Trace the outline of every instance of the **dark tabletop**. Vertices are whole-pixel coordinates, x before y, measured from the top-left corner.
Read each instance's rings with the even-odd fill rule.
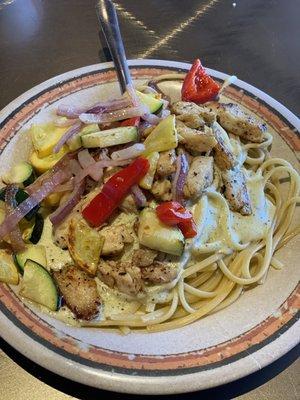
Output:
[[[209,67],[229,74],[233,74],[264,91],[281,102],[298,116],[300,112],[300,50],[299,46],[300,28],[299,20],[300,10],[300,0],[124,0],[114,2],[117,8],[128,58],[143,58],[166,59],[189,62],[198,56]],[[109,54],[101,36],[102,44],[99,40],[98,27],[94,9],[95,0],[0,0],[0,109],[25,91],[49,78],[72,69],[108,60]],[[269,367],[243,380],[214,391],[202,394],[201,398],[220,399],[231,398],[258,386],[278,373],[294,360],[299,352],[293,350],[286,356]],[[0,341],[4,352],[11,358],[32,374],[52,386],[75,397],[94,399],[96,392],[81,385],[73,384],[46,371],[22,357],[7,345]],[[0,370],[1,379],[5,372]]]

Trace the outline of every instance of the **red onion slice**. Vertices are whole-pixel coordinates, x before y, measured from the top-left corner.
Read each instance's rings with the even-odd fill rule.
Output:
[[[89,149],[84,149],[78,153],[78,160],[80,164],[83,169],[89,167],[89,166],[94,164],[95,162],[94,158],[91,156],[88,150]]]
[[[133,185],[131,189],[131,192],[134,198],[135,202],[138,208],[139,207],[145,207],[147,203],[147,200],[143,192],[138,185]]]
[[[78,173],[82,172],[82,169],[78,161],[74,159],[71,159],[69,165],[70,171],[74,176],[80,174]]]
[[[9,237],[11,242],[11,244],[13,251],[17,252],[25,250],[25,243],[24,243],[20,229],[18,225],[16,225],[16,227],[9,233]],[[16,202],[15,197],[18,191],[18,187],[16,185],[12,184],[6,187],[5,194],[5,200],[6,210],[7,214],[8,214],[13,211],[16,205]]]
[[[167,109],[163,109],[161,112],[161,119],[165,119],[167,117],[171,114],[170,110]]]
[[[176,163],[176,170],[174,178],[172,185],[172,199],[181,203],[182,203],[183,199],[183,189],[186,179],[189,167],[187,159],[185,155],[183,154],[177,156]]]
[[[99,161],[83,170],[77,175],[75,177],[75,185],[82,181],[85,177],[94,173],[99,173],[100,175],[100,170],[104,171],[103,170],[103,168],[110,167],[115,167],[127,165],[131,163],[133,161],[130,159],[126,160],[103,160]],[[100,176],[99,181],[101,178]]]
[[[55,193],[61,192],[72,191],[74,188],[74,178],[71,178],[69,181],[63,184],[59,185],[55,188]]]
[[[163,107],[162,105],[163,110],[166,110],[167,109],[169,105],[169,101],[165,99],[161,98],[162,103],[163,101]]]
[[[60,184],[66,181],[70,176],[67,172],[63,170],[59,170],[51,176],[48,180],[44,182],[42,187],[41,187],[34,193],[24,201],[8,214],[3,222],[0,226],[0,240],[14,229],[22,218],[52,192]]]
[[[59,206],[49,217],[50,220],[54,226],[56,226],[60,224],[70,213],[80,200],[85,188],[85,180],[83,180],[80,184],[75,187],[73,191],[70,195],[66,202]]]
[[[142,115],[142,119],[147,122],[151,124],[152,125],[157,125],[161,122],[161,118],[154,114],[149,113],[145,113],[147,114]]]
[[[134,88],[132,84],[128,84],[126,87],[126,90],[130,100],[131,100],[133,106],[137,106],[136,107],[141,105],[140,99],[138,97]]]
[[[82,168],[85,169],[90,167],[94,165],[96,162],[87,149],[83,150],[78,153],[78,160]],[[89,175],[93,180],[98,181],[100,180],[103,174],[103,172],[102,168],[92,168],[90,173]]]
[[[114,160],[121,160],[132,159],[137,157],[143,153],[145,149],[145,145],[141,143],[135,143],[137,144],[133,144],[133,145],[121,150],[113,152],[110,157]]]
[[[123,108],[129,107],[131,104],[130,100],[129,100],[125,98],[121,98],[123,99],[118,99],[105,102],[100,102],[95,104],[90,108],[85,111],[87,113],[91,113],[96,114],[100,113],[113,111],[122,109]]]
[[[56,163],[52,169],[46,172],[40,176],[30,185],[26,187],[26,192],[27,190],[28,194],[32,194],[43,185],[45,181],[50,180],[53,175],[57,172],[63,169],[65,173],[68,173],[68,177],[71,178],[71,174],[72,172],[70,169],[70,163],[74,161],[76,161],[72,158],[76,156],[77,152],[72,152],[74,153],[69,153],[64,156]],[[77,163],[80,169],[80,167],[78,163],[78,161]]]
[[[140,105],[141,106],[126,108],[121,110],[98,114],[82,113],[79,117],[82,122],[86,124],[91,124],[108,123],[130,118],[140,116],[147,112],[147,107]]]
[[[59,151],[65,143],[69,140],[76,134],[81,130],[82,124],[80,121],[78,121],[68,129],[58,142],[53,149],[54,154],[55,153],[59,152]]]

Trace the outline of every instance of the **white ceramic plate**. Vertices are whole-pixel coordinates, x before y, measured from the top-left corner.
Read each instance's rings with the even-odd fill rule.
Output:
[[[35,362],[60,375],[85,384],[109,390],[142,394],[160,394],[186,392],[217,386],[245,376],[269,364],[283,355],[296,345],[300,337],[300,324],[298,320],[300,305],[299,274],[300,238],[298,237],[281,250],[278,257],[287,265],[282,271],[270,271],[266,283],[246,292],[239,300],[228,308],[181,329],[160,333],[132,333],[126,337],[111,331],[70,327],[42,313],[38,309],[22,303],[8,285],[0,284],[0,333],[4,339],[20,352]],[[119,91],[114,70],[111,62],[78,69],[53,78],[33,88],[8,105],[0,114],[0,162],[1,174],[15,162],[26,158],[31,149],[26,130],[33,121],[44,121],[52,118],[54,110],[59,103],[91,104],[99,98],[114,98]],[[285,158],[298,168],[299,164],[300,139],[296,132],[299,127],[299,119],[278,102],[259,90],[241,81],[237,81],[236,86],[226,89],[226,96],[232,101],[240,104],[266,122],[274,137],[273,155]],[[169,73],[189,70],[190,64],[156,60],[132,60],[130,64],[134,79],[140,83],[162,73]],[[178,96],[179,90],[178,82],[163,84],[172,96]],[[226,78],[225,74],[212,70],[207,70],[211,75],[222,80]],[[299,220],[299,208],[295,219]]]

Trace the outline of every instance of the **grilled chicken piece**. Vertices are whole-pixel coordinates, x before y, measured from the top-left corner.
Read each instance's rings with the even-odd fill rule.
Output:
[[[265,124],[260,123],[254,118],[243,111],[238,105],[231,103],[227,104],[219,104],[216,109],[218,121],[223,128],[228,131],[236,135],[241,137],[246,140],[257,143],[262,143],[264,139],[263,133],[266,132],[267,128]]]
[[[231,146],[230,141],[226,132],[216,121],[213,125],[213,129],[217,143],[214,149],[214,160],[216,164],[221,170],[225,170],[233,168],[236,163],[236,160],[232,151],[232,147]]]
[[[247,188],[246,181],[244,173],[240,170],[236,168],[232,170],[228,170],[222,173],[222,176],[225,187],[225,196],[229,203],[231,209],[238,212],[243,215],[250,215],[252,212],[249,194]]]
[[[105,239],[101,254],[105,256],[112,256],[118,254],[122,252],[126,243],[133,243],[133,238],[132,234],[128,228],[124,225],[120,225],[116,226],[111,226],[105,227],[99,232]]]
[[[158,180],[154,182],[152,186],[151,191],[155,198],[162,201],[170,201],[172,197],[171,188],[171,182],[167,179],[163,179],[165,180]]]
[[[187,113],[185,114],[181,114],[176,117],[177,120],[181,121],[187,126],[190,128],[195,129],[201,129],[204,127],[205,123],[205,122],[202,117],[198,114]]]
[[[141,271],[142,279],[151,283],[155,284],[159,284],[168,283],[172,281],[177,277],[178,273],[177,269],[173,267],[162,262],[155,261],[152,265],[142,268],[141,267]]]
[[[211,157],[200,156],[194,158],[192,162],[189,170],[184,188],[184,194],[186,198],[191,198],[195,199],[201,196],[204,190],[212,184],[213,180],[213,158]]]
[[[106,262],[102,260],[99,265],[98,269],[99,273],[99,278],[106,284],[110,287],[118,289],[121,292],[131,295],[136,295],[142,289],[142,285],[141,270],[137,267],[128,262],[118,262],[112,261]]]
[[[190,128],[181,121],[176,119],[176,124],[177,132],[179,136],[179,142],[183,144],[188,151],[195,152],[207,152],[211,150],[217,143],[216,139],[211,128],[204,126],[204,130],[198,130]]]
[[[192,102],[189,102],[179,101],[177,102],[172,104],[171,107],[172,113],[178,115],[191,114],[195,114],[199,116],[203,119],[205,123],[209,125],[213,123],[216,119],[215,113],[208,109],[209,108],[202,107]]]
[[[155,251],[150,249],[144,248],[146,249],[141,248],[136,250],[133,253],[132,260],[133,264],[134,264],[139,267],[145,267],[151,265],[156,257],[158,253]]]
[[[54,278],[67,305],[76,316],[78,318],[86,320],[89,320],[95,317],[98,313],[101,302],[97,289],[96,281],[90,277],[83,271],[77,268],[73,265],[67,265],[61,270],[53,272]]]
[[[120,206],[119,205],[119,209],[127,213],[131,213],[138,214],[139,212],[136,205],[135,201],[132,195],[133,194],[128,194],[124,199]]]
[[[164,151],[160,153],[157,165],[156,170],[157,175],[161,177],[165,177],[172,174],[176,169],[175,163],[176,159],[176,154],[174,149],[166,151]]]

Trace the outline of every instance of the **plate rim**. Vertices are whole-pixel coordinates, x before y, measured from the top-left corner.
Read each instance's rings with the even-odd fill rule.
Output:
[[[300,321],[298,321],[280,336],[254,353],[261,353],[261,362],[252,363],[254,358],[251,354],[238,360],[212,370],[201,371],[188,374],[172,376],[136,376],[106,371],[85,366],[75,361],[66,360],[63,356],[59,355],[37,342],[21,330],[1,312],[0,314],[0,333],[4,339],[26,357],[49,370],[69,379],[85,384],[99,388],[127,393],[162,394],[181,393],[210,388],[225,383],[231,382],[250,374],[267,365],[279,358],[297,345],[297,332],[300,328]],[[51,78],[35,86],[19,96],[0,111],[0,122],[6,119],[9,114],[24,104],[27,99],[52,85],[64,81],[69,78],[74,78],[82,74],[113,67],[113,62],[105,62],[75,69]],[[235,85],[253,94],[273,108],[292,125],[299,130],[300,126],[300,119],[282,104],[257,88],[239,79]],[[174,61],[145,59],[146,60],[129,60],[129,66],[170,67],[181,69],[189,69],[191,64]],[[225,79],[230,75],[208,68],[206,70],[216,78]],[[225,370],[230,369],[235,365],[235,374],[231,370],[232,375],[227,378]],[[239,363],[247,364],[247,371],[238,368]],[[217,375],[221,375],[216,377],[217,385],[211,378]],[[19,333],[12,335],[11,330]],[[38,357],[43,351],[43,358]],[[198,381],[200,374],[202,379]]]

